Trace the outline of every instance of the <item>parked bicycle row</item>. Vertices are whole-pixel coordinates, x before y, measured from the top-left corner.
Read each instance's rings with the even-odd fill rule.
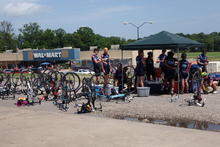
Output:
[[[67,110],[70,102],[76,101],[78,99],[85,99],[91,104],[95,105],[95,101],[98,96],[94,85],[96,84],[103,85],[105,81],[100,79],[100,83],[96,83],[96,78],[94,74],[86,78],[82,78],[77,74],[73,72],[61,72],[54,70],[47,70],[40,72],[16,73],[12,73],[8,74],[0,71],[0,93],[2,99],[9,98],[15,98],[15,95],[21,94],[25,95],[29,103],[29,104],[33,104],[37,102],[39,103],[43,100],[53,100],[55,105],[57,105],[60,109]],[[104,95],[104,90],[100,91],[100,95]],[[120,97],[124,97],[124,95]],[[20,99],[23,100],[23,98]]]

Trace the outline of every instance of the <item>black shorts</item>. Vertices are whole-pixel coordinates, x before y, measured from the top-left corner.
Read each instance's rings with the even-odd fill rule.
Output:
[[[146,75],[155,75],[155,70],[154,69],[152,70],[148,70],[146,71]]]
[[[110,65],[106,64],[108,65],[103,65],[104,71],[103,70],[104,75],[108,75],[110,72]]]
[[[135,75],[138,76],[144,76],[145,74],[145,73],[144,69],[138,68],[136,68],[135,71]]]
[[[94,68],[95,76],[100,76],[101,74],[101,69],[98,67],[96,67]]]
[[[168,80],[174,80],[176,77],[176,71],[174,70],[166,70],[165,73],[164,78]]]
[[[180,70],[180,79],[182,79],[187,80],[189,76],[189,73],[187,72],[181,72]]]
[[[164,73],[166,68],[164,65],[160,65],[161,74],[162,73]]]

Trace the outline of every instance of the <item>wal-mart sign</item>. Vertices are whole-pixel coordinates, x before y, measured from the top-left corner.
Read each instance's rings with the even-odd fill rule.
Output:
[[[79,60],[80,58],[80,49],[76,48],[72,49],[53,49],[35,50],[24,50],[23,53],[23,61],[58,61],[75,60]]]
[[[43,52],[33,53],[33,58],[36,58],[34,59],[39,58],[61,58],[62,56],[60,55],[62,55],[61,51],[58,51],[54,52]]]

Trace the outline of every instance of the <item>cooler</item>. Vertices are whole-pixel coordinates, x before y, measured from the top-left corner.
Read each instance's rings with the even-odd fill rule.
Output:
[[[146,83],[145,81],[145,85],[144,83],[145,87],[150,87],[150,94],[160,94],[164,93],[161,91],[162,85],[162,83],[157,81],[153,82],[154,81],[147,81]]]

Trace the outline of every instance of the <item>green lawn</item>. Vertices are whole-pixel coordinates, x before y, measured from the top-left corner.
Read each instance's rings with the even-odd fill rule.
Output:
[[[208,52],[207,55],[210,61],[211,60],[216,60],[220,61],[220,52]],[[187,58],[192,58],[196,59],[199,54],[201,54],[201,52],[191,52],[187,53]]]

